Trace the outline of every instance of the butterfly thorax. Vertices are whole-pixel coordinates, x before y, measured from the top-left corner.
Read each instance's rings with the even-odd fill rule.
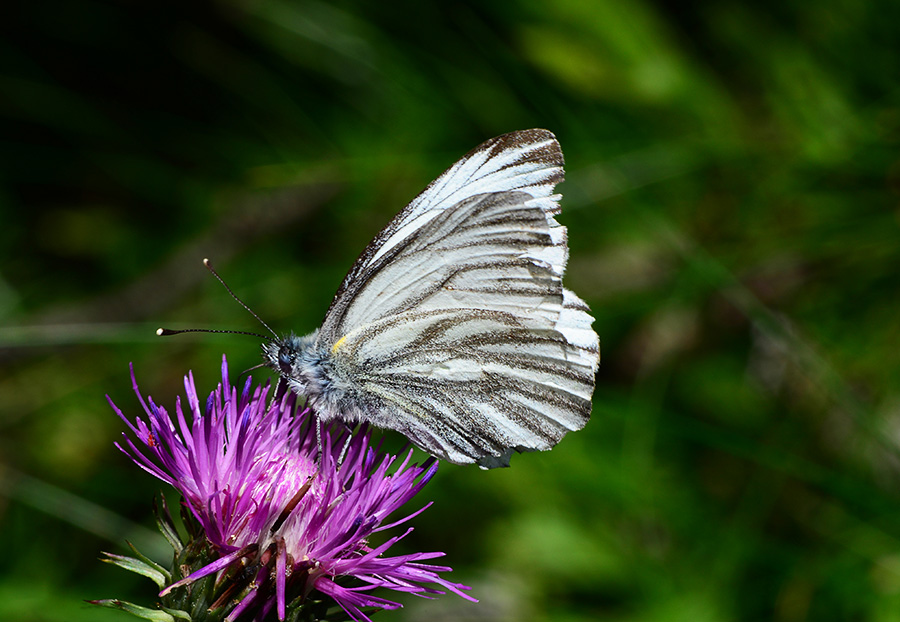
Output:
[[[335,418],[350,419],[354,413],[346,408],[349,397],[348,387],[340,379],[334,368],[334,362],[328,349],[317,345],[318,330],[308,335],[301,337],[291,334],[279,340],[263,344],[263,357],[265,365],[277,371],[293,392],[301,396],[305,396],[309,405],[316,413],[320,420],[327,421]]]

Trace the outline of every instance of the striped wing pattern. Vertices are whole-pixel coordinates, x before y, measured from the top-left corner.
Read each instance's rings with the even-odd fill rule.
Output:
[[[339,290],[316,339],[316,349],[328,360],[329,386],[340,387],[340,398],[318,407],[323,418],[348,417],[399,431],[427,452],[455,463],[477,462],[485,468],[507,465],[512,451],[545,450],[556,444],[567,431],[580,429],[588,420],[599,349],[586,304],[561,285],[567,257],[566,231],[553,217],[559,211],[553,186],[562,179],[562,156],[555,138],[546,130],[529,130],[498,137],[479,146],[436,180],[390,223],[365,250]]]
[[[467,154],[431,183],[378,234],[361,254],[341,284],[327,313],[319,334],[320,343],[334,342],[354,327],[346,318],[347,307],[361,304],[356,295],[372,275],[385,265],[383,258],[417,237],[421,229],[434,218],[476,195],[508,191],[520,191],[528,193],[547,214],[554,215],[559,211],[557,196],[552,195],[555,185],[563,180],[563,157],[558,143],[551,132],[539,128],[506,134],[486,141]],[[565,248],[559,270],[564,271]],[[559,226],[559,232],[564,236],[564,229]]]
[[[456,463],[476,462],[485,467],[507,466],[512,451],[549,450],[567,431],[581,429],[589,418],[597,352],[572,346],[546,321],[523,320],[508,313],[475,309],[422,312],[408,312],[368,326],[357,337],[342,344],[335,356],[335,371],[352,370],[359,388],[355,403],[365,404],[366,418],[376,426],[396,429],[429,453]],[[383,347],[397,348],[390,357],[379,356]]]

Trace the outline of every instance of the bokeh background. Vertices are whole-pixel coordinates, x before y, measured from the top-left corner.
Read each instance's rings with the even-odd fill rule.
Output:
[[[456,580],[473,585],[479,606],[454,597],[420,601],[378,619],[539,621],[900,620],[900,86],[900,4],[891,0],[624,2],[609,0],[398,2],[267,0],[197,1],[42,0],[4,5],[0,59],[0,620],[128,620],[123,613],[89,608],[81,599],[115,596],[152,604],[154,585],[97,561],[100,550],[124,553],[126,538],[165,558],[151,527],[150,500],[160,486],[111,446],[122,428],[104,401],[107,393],[132,415],[138,412],[127,373],[132,361],[144,390],[171,405],[189,368],[205,391],[213,388],[223,352],[237,371],[258,363],[258,340],[240,336],[191,335],[159,340],[157,326],[261,329],[200,266],[209,256],[239,296],[278,330],[305,332],[317,326],[341,278],[369,239],[430,180],[483,139],[516,129],[541,126],[556,132],[568,161],[562,215],[572,240],[568,284],[592,305],[603,350],[592,422],[548,453],[517,456],[510,469],[487,472],[445,464],[419,499],[433,499],[404,550],[445,550]]]

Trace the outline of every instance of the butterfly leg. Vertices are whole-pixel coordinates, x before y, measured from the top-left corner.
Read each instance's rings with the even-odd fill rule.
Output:
[[[282,377],[279,378],[272,396],[267,410],[272,410],[273,407],[282,400],[284,396],[289,389],[286,380]]]
[[[315,423],[316,427],[317,444],[319,448],[318,465],[320,471],[322,469],[324,456],[326,452],[325,440],[325,427],[327,424],[316,415]],[[353,436],[353,428],[345,423],[341,422],[343,424],[346,434],[346,439],[343,444],[342,448],[337,460],[337,467],[340,467],[348,452]]]
[[[349,447],[353,437],[353,429],[345,424],[346,431],[347,433],[347,437],[344,443],[337,462],[338,467],[340,467],[347,454]]]
[[[314,413],[315,418],[316,434],[317,444],[319,451],[318,453],[317,466],[320,473],[322,470],[325,453],[325,449],[323,437],[323,428],[325,424],[319,417],[317,413]]]

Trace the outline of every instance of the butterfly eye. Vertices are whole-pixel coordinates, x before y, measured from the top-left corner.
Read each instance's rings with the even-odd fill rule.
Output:
[[[291,372],[292,367],[295,357],[295,352],[289,345],[283,345],[279,351],[278,360],[281,371],[287,374]]]

